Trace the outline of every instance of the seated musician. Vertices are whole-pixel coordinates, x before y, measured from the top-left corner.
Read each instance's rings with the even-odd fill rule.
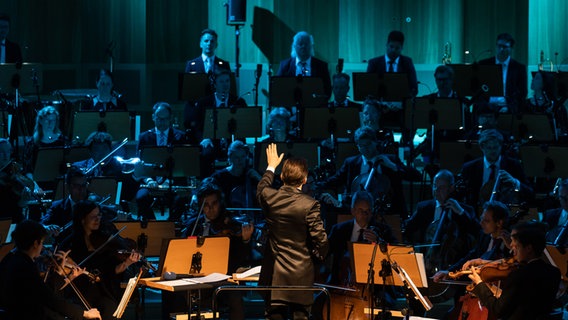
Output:
[[[527,182],[521,165],[518,160],[502,155],[503,137],[496,129],[489,129],[481,132],[479,139],[479,144],[480,148],[483,153],[483,157],[478,158],[464,164],[461,171],[461,175],[466,185],[466,203],[475,208],[492,198],[507,203],[518,203],[519,199],[526,201],[532,198],[532,189]]]
[[[114,77],[111,71],[106,69],[101,69],[96,82],[97,90],[97,95],[91,98],[89,102],[82,106],[81,111],[97,111],[101,112],[112,111],[127,111],[127,104],[122,100],[120,95],[114,90]]]
[[[329,108],[337,108],[346,107],[357,108],[361,109],[361,105],[348,99],[348,93],[350,89],[350,76],[345,73],[337,73],[332,76],[332,85],[333,101],[329,102],[328,105]]]
[[[554,74],[540,70],[535,73],[531,83],[531,89],[534,91],[532,97],[526,99],[521,107],[521,112],[531,114],[546,114],[549,118],[552,130],[555,130],[558,135],[566,135],[568,132],[568,114],[566,108],[567,102],[557,98],[557,95],[554,89],[556,84],[555,83]]]
[[[461,203],[452,197],[454,192],[454,176],[449,170],[441,169],[434,178],[432,188],[433,199],[419,202],[414,213],[405,223],[405,236],[408,241],[415,244],[421,244],[440,243],[440,247],[436,248],[435,252],[443,251],[443,259],[434,259],[442,264],[434,267],[439,268],[445,268],[467,253],[471,249],[473,242],[479,231],[478,219],[473,208],[467,204]]]
[[[390,143],[394,142],[392,131],[389,129],[385,129],[380,127],[382,111],[382,107],[379,101],[373,98],[367,98],[363,104],[361,116],[361,126],[367,126],[371,128],[375,131],[377,135],[377,139],[385,143]]]
[[[290,142],[295,140],[296,138],[294,134],[291,134],[291,112],[284,107],[274,107],[271,111],[268,117],[266,128],[269,137],[262,142]]]
[[[514,260],[516,264],[512,264],[511,270],[508,274],[501,277],[501,294],[494,294],[486,283],[490,279],[485,279],[484,266],[479,269],[475,266],[486,265],[488,261],[476,261],[470,264],[471,273],[469,277],[475,285],[473,292],[479,299],[482,305],[487,307],[489,314],[501,319],[560,319],[561,314],[554,318],[552,315],[561,277],[560,272],[557,267],[551,265],[543,259],[543,253],[545,246],[545,226],[540,223],[526,222],[514,226],[511,233],[511,247],[514,253]],[[489,274],[491,270],[487,269]]]
[[[140,260],[140,254],[134,251],[123,259],[118,254],[118,250],[126,249],[125,245],[121,239],[117,237],[107,243],[105,242],[116,233],[116,229],[110,221],[104,221],[99,207],[95,202],[84,200],[76,203],[73,207],[73,215],[72,234],[60,244],[62,250],[71,250],[68,256],[91,273],[100,273],[100,281],[94,283],[87,277],[78,277],[73,281],[78,289],[82,292],[86,300],[93,306],[98,307],[103,319],[113,319],[112,315],[117,307],[122,295],[120,284],[128,267]]]
[[[542,220],[547,226],[547,231],[546,238],[547,242],[557,246],[568,247],[568,179],[562,179],[558,187],[558,197],[560,205],[560,208],[552,209],[545,211]]]
[[[172,124],[173,115],[171,106],[165,102],[157,102],[153,107],[153,113],[152,118],[156,127],[140,134],[138,147],[138,151],[146,147],[182,145],[186,143],[185,133],[182,131],[173,127]],[[158,177],[144,177],[142,181],[147,188],[140,188],[136,195],[136,200],[138,208],[138,215],[143,219],[156,219],[152,207],[154,201],[149,188],[156,188],[160,186],[168,187],[173,182],[165,177],[156,176]],[[174,214],[174,216],[179,216],[179,214]]]
[[[233,274],[240,267],[246,266],[250,264],[251,252],[251,245],[250,241],[255,227],[251,224],[242,224],[235,222],[228,215],[223,205],[223,195],[222,190],[209,179],[204,182],[197,191],[198,206],[200,209],[199,215],[188,222],[181,238],[192,236],[227,236],[230,238],[228,274]],[[234,292],[228,292],[220,295],[219,301],[226,304],[229,308],[228,319],[244,319],[244,309],[241,295]],[[165,299],[169,302],[164,302],[164,308],[165,316],[175,308],[171,304],[171,296]],[[183,307],[177,311],[186,311],[188,307]],[[164,292],[166,296],[170,295]]]
[[[256,186],[262,177],[253,167],[251,169],[249,147],[241,141],[236,140],[228,147],[228,167],[216,171],[211,177],[222,190],[225,197],[225,205],[230,208],[246,208],[257,207],[255,200]]]
[[[26,205],[26,201],[30,200],[31,193],[35,185],[34,182],[25,176],[19,165],[12,160],[12,147],[7,139],[0,138],[0,203],[2,203],[2,208],[0,211],[0,218],[10,218],[14,224],[24,219],[23,209]]]
[[[100,319],[101,315],[96,308],[86,310],[79,306],[61,298],[50,288],[46,285],[41,277],[34,260],[39,257],[43,249],[43,242],[48,233],[40,223],[32,220],[25,220],[17,224],[12,236],[15,242],[15,250],[10,252],[0,263],[0,308],[4,311],[0,315],[1,319],[47,319],[48,309],[59,314],[59,318],[65,316],[71,319]]]
[[[339,170],[335,174],[319,184],[323,189],[330,188],[336,188],[340,193],[347,192],[354,192],[365,189],[365,185],[367,185],[367,191],[372,192],[375,198],[384,197],[383,202],[390,202],[392,205],[389,214],[399,214],[402,219],[406,219],[408,214],[402,188],[402,180],[415,181],[420,181],[421,177],[419,172],[415,169],[404,165],[397,156],[389,154],[384,154],[380,147],[380,141],[377,140],[375,130],[367,126],[356,129],[354,138],[360,154],[346,159]],[[329,194],[323,194],[321,200],[329,204],[335,204],[338,202]],[[369,178],[372,168],[374,173],[371,179]]]

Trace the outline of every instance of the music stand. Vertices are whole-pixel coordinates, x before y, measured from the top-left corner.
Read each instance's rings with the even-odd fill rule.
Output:
[[[355,72],[352,74],[353,78],[353,86],[354,100],[359,101],[364,101],[369,96],[386,101],[401,101],[411,96],[408,81],[408,77],[406,73],[384,73],[382,76],[376,73],[361,73]]]
[[[205,111],[205,119],[203,137],[225,138],[231,139],[234,137],[257,137],[261,136],[262,130],[262,107],[236,107],[234,108],[207,108]],[[215,116],[217,116],[217,128],[215,132]]]
[[[457,99],[435,98],[416,98],[415,103],[414,110],[411,108],[405,108],[405,122],[408,126],[412,121],[412,114],[414,111],[414,128],[425,128],[430,129],[433,124],[436,130],[457,130],[463,127],[462,119],[462,111],[461,102]]]
[[[475,97],[482,96],[486,97],[495,96],[503,96],[503,82],[502,69],[501,65],[492,64],[488,65],[482,65],[475,63],[473,64],[453,64],[449,65],[454,71],[454,80],[453,89],[460,97],[470,96]]]
[[[143,224],[137,221],[129,221],[127,222],[114,222],[115,227],[120,230],[125,226],[128,227],[121,232],[122,237],[133,239],[137,242],[139,249],[143,250],[142,252],[146,257],[151,256],[159,257],[163,240],[168,239],[175,238],[175,226],[173,221],[148,221],[147,223]]]
[[[153,167],[150,171],[160,171],[162,174],[157,174],[149,172],[146,176],[155,176],[157,175],[170,176],[168,171],[171,171],[171,176],[175,178],[183,177],[196,176],[200,176],[200,162],[199,158],[200,154],[200,146],[184,145],[175,145],[177,146],[166,147],[150,146],[143,147],[140,151],[140,158],[147,164],[157,165],[159,167]],[[175,159],[183,159],[183,161],[175,161]]]
[[[19,77],[19,89],[20,93],[29,94],[36,94],[36,83],[39,87],[38,88],[41,92],[41,82],[34,83],[34,79],[30,75],[37,73],[37,78],[42,80],[42,64],[34,63],[23,63],[20,69],[16,69],[16,64],[12,63],[0,64],[0,92],[10,92],[15,89],[12,85],[12,81],[14,77]]]
[[[3,244],[7,243],[9,238],[12,222],[11,218],[4,218],[0,219],[0,245]]]
[[[199,273],[203,274],[218,273],[227,274],[228,268],[229,244],[231,240],[227,237],[190,237],[186,239],[164,239],[164,245],[165,249],[160,252],[160,262],[157,275],[162,276],[164,272],[173,272],[177,274],[190,274],[191,264],[193,255],[197,253],[201,253],[201,269]]]
[[[323,80],[318,77],[307,77],[297,76],[293,77],[287,76],[274,76],[270,78],[269,89],[269,95],[270,106],[277,106],[290,107],[294,106],[311,107],[317,107],[326,104],[328,98],[324,90]]]
[[[560,270],[562,279],[564,282],[568,282],[568,253],[566,248],[562,248],[547,244],[544,253],[550,264],[556,267]]]
[[[207,73],[178,73],[178,99],[185,101],[196,101],[209,95],[213,94],[211,80]],[[230,93],[236,96],[236,81],[235,74],[231,72],[230,78],[231,82]]]
[[[79,140],[83,141],[93,132],[97,131],[100,123],[106,123],[107,132],[112,135],[113,139],[121,141],[125,138],[130,138],[130,116],[128,111],[111,111],[102,113],[98,111],[83,111],[75,113],[73,123],[73,132],[72,139],[78,138]]]
[[[344,162],[346,158],[360,154],[359,153],[359,151],[355,143],[351,142],[338,142],[337,145],[337,151],[335,157],[335,164],[337,168],[341,167]]]
[[[468,141],[448,142],[440,141],[440,168],[449,170],[455,174],[459,173],[464,163],[483,156],[483,154],[477,143],[473,143]]]
[[[529,177],[559,177],[563,178],[568,176],[568,166],[564,165],[565,162],[568,156],[568,150],[566,147],[554,146],[521,146],[520,151],[521,162],[522,162],[525,174]]]
[[[276,143],[278,152],[280,153],[284,153],[284,160],[290,157],[301,157],[307,159],[308,167],[314,167],[319,165],[319,149],[318,143],[307,142],[283,143]],[[264,172],[267,164],[266,155],[266,148],[271,143],[263,142],[256,145],[255,150],[257,154],[256,158],[255,167],[261,169],[256,171]],[[280,174],[281,170],[281,167],[277,167],[275,174]]]
[[[311,107],[309,108],[304,108],[303,117],[304,115],[303,122],[305,124],[303,130],[303,136],[306,138],[322,139],[330,137],[332,135],[336,138],[343,138],[350,137],[356,129],[360,127],[359,108],[331,108]]]
[[[555,134],[552,128],[550,120],[546,114],[523,114],[518,116],[509,114],[501,114],[498,119],[498,128],[512,133],[516,140],[547,141],[551,141],[555,140]]]
[[[64,150],[63,146],[62,148],[57,147],[55,148],[39,148],[37,152],[35,164],[33,171],[34,180],[38,182],[47,182],[54,181],[65,173]]]

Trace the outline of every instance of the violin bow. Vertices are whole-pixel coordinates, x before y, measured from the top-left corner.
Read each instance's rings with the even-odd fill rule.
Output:
[[[117,151],[128,142],[128,138],[125,138],[115,149],[111,151],[104,157],[91,167],[85,170],[83,174],[87,175],[98,166],[105,161],[113,154]]]
[[[199,220],[202,215],[202,212],[204,207],[205,201],[202,201],[202,204],[197,217],[195,221],[194,226],[192,230],[191,235],[192,237],[195,234],[196,228]]]
[[[127,226],[124,226],[114,234],[112,235],[107,239],[105,243],[104,243],[96,249],[88,256],[79,263],[78,264],[79,268],[80,267],[93,256],[96,254],[103,248],[111,241],[121,233]]]

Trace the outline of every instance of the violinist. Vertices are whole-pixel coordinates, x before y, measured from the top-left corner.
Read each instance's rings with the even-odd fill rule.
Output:
[[[456,233],[457,239],[452,239],[454,250],[457,243],[463,244],[461,250],[455,254],[457,258],[463,256],[471,247],[470,237],[476,237],[479,231],[479,226],[477,218],[472,207],[466,204],[459,202],[452,197],[454,190],[454,175],[448,170],[442,169],[435,175],[432,186],[432,191],[433,199],[419,202],[414,213],[405,223],[405,236],[408,241],[416,244],[437,243],[442,241],[448,230],[452,225],[459,229],[451,231]],[[437,228],[441,229],[438,235],[438,239],[432,239]]]
[[[552,319],[553,309],[561,277],[560,271],[543,260],[543,253],[545,246],[545,227],[542,223],[527,222],[514,226],[511,234],[511,245],[514,255],[515,265],[511,265],[505,272],[497,270],[497,268],[484,270],[485,266],[478,269],[472,264],[470,278],[475,285],[473,292],[479,299],[482,304],[487,307],[490,313],[500,319]],[[500,288],[502,289],[500,296],[496,296],[485,283],[489,277],[502,279]],[[489,275],[484,276],[485,272]]]
[[[319,184],[323,189],[335,188],[338,193],[349,192],[355,192],[359,190],[365,189],[365,185],[370,181],[366,190],[372,193],[375,198],[385,197],[387,201],[392,201],[391,214],[399,214],[402,219],[406,219],[408,215],[402,187],[402,180],[415,181],[420,181],[421,177],[420,173],[414,168],[404,165],[396,155],[386,154],[379,148],[381,144],[377,137],[376,131],[370,127],[364,126],[356,130],[354,139],[360,154],[346,159],[339,170],[335,174]],[[326,203],[331,204],[335,204],[334,197],[329,194],[323,194],[321,200]],[[372,170],[373,172],[372,179],[368,179]]]
[[[548,226],[546,237],[547,242],[559,246],[568,247],[568,179],[562,179],[558,187],[558,197],[561,208],[551,209],[544,212],[543,220]]]
[[[43,281],[33,260],[39,256],[43,248],[43,242],[48,233],[40,223],[32,220],[24,220],[17,225],[12,235],[15,242],[15,251],[10,252],[0,263],[0,308],[5,311],[1,315],[2,319],[47,319],[48,309],[72,319],[100,319],[100,312],[95,308],[87,310],[77,305],[60,298]]]
[[[211,176],[217,185],[222,188],[223,193],[226,197],[225,202],[226,206],[230,208],[250,208],[258,206],[255,200],[256,186],[261,178],[260,174],[254,169],[249,166],[250,155],[248,146],[240,140],[236,140],[228,147],[228,167],[218,170]]]
[[[0,217],[5,218],[11,218],[13,223],[16,223],[24,219],[23,208],[27,200],[30,200],[31,192],[30,187],[34,188],[34,183],[21,173],[18,165],[12,161],[12,147],[7,139],[1,138],[0,141],[0,203],[2,203],[3,209],[1,210]]]
[[[71,250],[69,256],[82,267],[86,268],[90,273],[99,273],[101,281],[93,283],[88,277],[79,277],[73,281],[77,287],[91,304],[100,310],[103,320],[110,319],[118,304],[122,295],[120,284],[127,268],[140,260],[140,253],[132,252],[125,260],[116,254],[118,250],[124,249],[124,245],[120,238],[116,237],[108,243],[106,243],[110,236],[114,235],[116,228],[109,222],[101,219],[102,215],[99,206],[94,202],[87,200],[83,200],[76,203],[73,207],[73,232],[61,245],[62,250]]]

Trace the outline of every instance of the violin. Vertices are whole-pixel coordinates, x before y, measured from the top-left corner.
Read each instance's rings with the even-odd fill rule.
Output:
[[[475,272],[478,273],[483,282],[490,283],[499,281],[503,280],[508,277],[511,272],[518,269],[520,265],[513,257],[508,259],[501,259],[489,262],[479,266],[475,267]],[[463,275],[468,275],[473,272],[470,270],[461,270],[456,272],[449,272],[449,277],[453,278],[457,278]],[[471,284],[467,286],[467,291],[472,291],[474,286]]]

